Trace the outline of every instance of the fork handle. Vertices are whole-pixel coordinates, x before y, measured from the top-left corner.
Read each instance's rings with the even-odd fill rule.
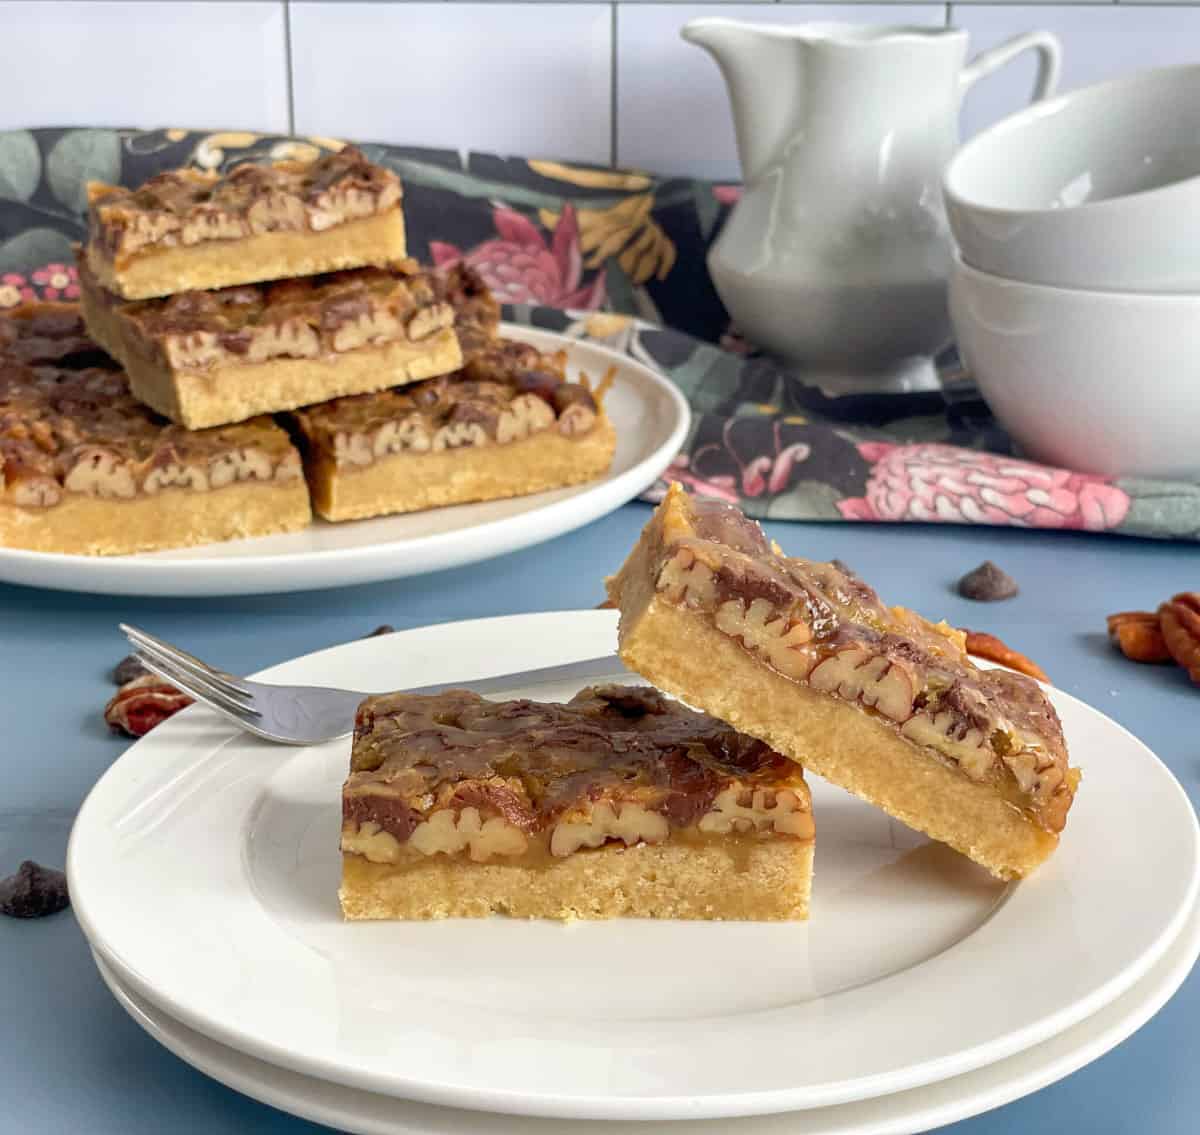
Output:
[[[533,684],[558,681],[583,681],[602,678],[635,678],[614,653],[606,656],[522,672],[475,680],[466,679],[409,689],[406,693],[422,695],[439,694],[449,690],[465,688],[484,696]]]

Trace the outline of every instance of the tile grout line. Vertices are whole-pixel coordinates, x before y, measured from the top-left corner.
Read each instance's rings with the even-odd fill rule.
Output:
[[[618,19],[618,3],[610,3],[610,168],[616,168],[618,156],[618,36],[619,32]]]
[[[285,57],[285,81],[287,101],[288,121],[288,135],[295,135],[294,81],[293,48],[291,21],[291,0],[281,0],[283,7],[283,22]]]

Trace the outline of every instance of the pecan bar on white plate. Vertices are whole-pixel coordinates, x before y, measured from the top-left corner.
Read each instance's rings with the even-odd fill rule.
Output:
[[[604,409],[605,381],[593,390],[586,379],[567,381],[565,353],[545,354],[524,343],[495,339],[470,346],[465,366],[451,375],[386,391],[337,400],[296,411],[294,421],[305,446],[305,464],[315,510],[327,520],[340,521],[463,503],[519,496],[596,479],[609,469],[616,446],[615,430]]]
[[[781,920],[807,918],[814,837],[810,798],[800,767],[718,721],[682,707],[647,687],[602,686],[583,690],[566,704],[487,700],[464,690],[426,697],[399,693],[367,698],[359,709],[343,802],[341,905],[348,919],[422,919],[502,914],[527,918],[600,919],[620,916],[695,919]]]
[[[194,430],[346,396],[392,387],[454,371],[462,362],[446,281],[437,274],[417,272],[412,264],[387,269],[369,268],[206,291],[184,291],[166,298],[127,302],[102,287],[84,263],[80,264],[81,303],[90,334],[126,368],[134,394],[161,414]]]
[[[31,365],[18,360],[22,356],[80,352],[61,311],[56,316],[58,331],[18,310],[13,316],[0,317],[0,546],[61,553],[116,554],[146,551],[296,530],[310,522],[310,509],[299,456],[286,433],[267,417],[224,428],[190,432],[161,419],[131,396],[124,374],[107,368]]]
[[[393,172],[368,161],[361,151],[349,146],[309,162],[242,163],[225,173],[183,169],[163,172],[136,189],[89,183],[89,229],[83,259],[101,286],[125,299],[144,299],[198,289],[211,289],[367,266],[384,267],[404,260],[406,253],[401,184]]]
[[[899,607],[886,607],[868,585],[838,565],[787,557],[731,504],[690,498],[676,483],[652,517],[625,564],[608,583],[610,597],[620,610],[619,653],[625,664],[657,685],[753,736],[937,840],[947,843],[1005,879],[1025,876],[1055,850],[1081,774],[1070,767],[1060,721],[1044,690],[1032,679],[1004,670],[981,670],[967,657],[963,633]]]

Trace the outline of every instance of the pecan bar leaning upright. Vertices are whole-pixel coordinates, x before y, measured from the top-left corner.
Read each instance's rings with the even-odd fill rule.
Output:
[[[564,354],[545,355],[528,345],[503,339],[478,346],[463,369],[452,375],[393,390],[337,400],[298,411],[293,418],[305,444],[305,465],[316,511],[328,520],[338,521],[524,495],[595,479],[609,468],[615,449],[615,431],[604,409],[603,387],[593,392],[585,382],[567,382]]]
[[[343,790],[341,905],[349,919],[481,917],[493,914],[564,919],[632,917],[771,920],[807,918],[814,836],[809,793],[800,767],[719,722],[684,708],[648,688],[608,686],[586,689],[566,704],[491,702],[462,689],[434,696],[392,694],[366,698],[358,712],[349,774]]]
[[[213,291],[187,291],[159,300],[123,301],[100,286],[87,265],[80,263],[81,302],[89,331],[126,368],[134,394],[158,412],[191,429],[225,424],[343,396],[391,387],[451,372],[462,363],[454,325],[455,309],[442,295],[442,284],[430,274],[398,269],[362,268],[300,279],[236,286]]]
[[[1023,877],[1056,848],[1080,776],[1070,767],[1060,722],[1043,689],[1031,679],[1003,670],[980,670],[968,659],[960,632],[899,607],[887,608],[869,586],[836,565],[786,557],[737,509],[721,502],[693,500],[674,484],[620,571],[609,582],[609,594],[620,609],[619,653],[626,664],[656,684],[777,749],[920,831],[959,850],[1003,878]]]
[[[135,189],[93,183],[89,185],[89,229],[85,261],[102,286],[125,299],[144,299],[194,289],[209,289],[365,266],[386,266],[403,260],[406,254],[401,184],[393,172],[372,163],[356,148],[348,147],[310,162],[282,161],[269,164],[242,163],[226,174],[183,169],[161,173]]]

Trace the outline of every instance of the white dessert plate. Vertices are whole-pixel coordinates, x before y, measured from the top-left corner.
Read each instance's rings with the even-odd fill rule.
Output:
[[[1160,961],[1129,990],[1100,1011],[1048,1041],[978,1070],[926,1086],[873,1099],[805,1111],[739,1119],[682,1121],[672,1124],[667,1135],[794,1135],[801,1130],[807,1135],[909,1135],[958,1121],[1013,1101],[1055,1082],[1103,1055],[1145,1024],[1181,986],[1200,953],[1200,914],[1193,910],[1181,934]],[[302,1075],[252,1058],[187,1028],[124,986],[99,955],[94,956],[102,979],[136,1023],[178,1057],[233,1089],[295,1115],[359,1135],[599,1135],[664,1135],[661,1125],[627,1123],[599,1124],[464,1112],[361,1091]]]
[[[102,594],[197,596],[261,594],[351,585],[430,572],[484,560],[541,542],[582,526],[618,508],[654,483],[684,442],[690,419],[687,403],[677,387],[658,371],[610,348],[539,329],[505,323],[501,333],[548,351],[567,350],[570,374],[585,373],[595,380],[616,366],[616,378],[606,404],[618,436],[612,468],[604,478],[582,485],[506,500],[454,506],[414,514],[335,524],[318,520],[301,532],[140,555],[108,557],[40,553],[0,547],[0,582]]]
[[[1072,754],[1086,775],[1061,848],[1033,879],[1016,887],[999,884],[964,859],[820,781],[813,785],[818,834],[815,890],[810,924],[688,923],[627,920],[567,925],[513,920],[344,924],[337,908],[339,788],[347,767],[348,741],[300,751],[258,743],[200,707],[188,709],[130,748],[101,779],[78,814],[67,857],[73,906],[87,937],[135,993],[211,1039],[287,1069],[360,1089],[429,1103],[515,1114],[594,1119],[696,1119],[823,1107],[897,1092],[971,1071],[1046,1040],[1093,1014],[1131,987],[1162,957],[1194,906],[1199,876],[1196,816],[1178,783],[1148,749],[1102,714],[1054,690]],[[378,690],[491,675],[598,655],[613,647],[616,617],[610,610],[528,615],[437,626],[347,644],[273,667],[263,677]],[[560,685],[513,690],[513,694],[560,699],[575,692]]]

